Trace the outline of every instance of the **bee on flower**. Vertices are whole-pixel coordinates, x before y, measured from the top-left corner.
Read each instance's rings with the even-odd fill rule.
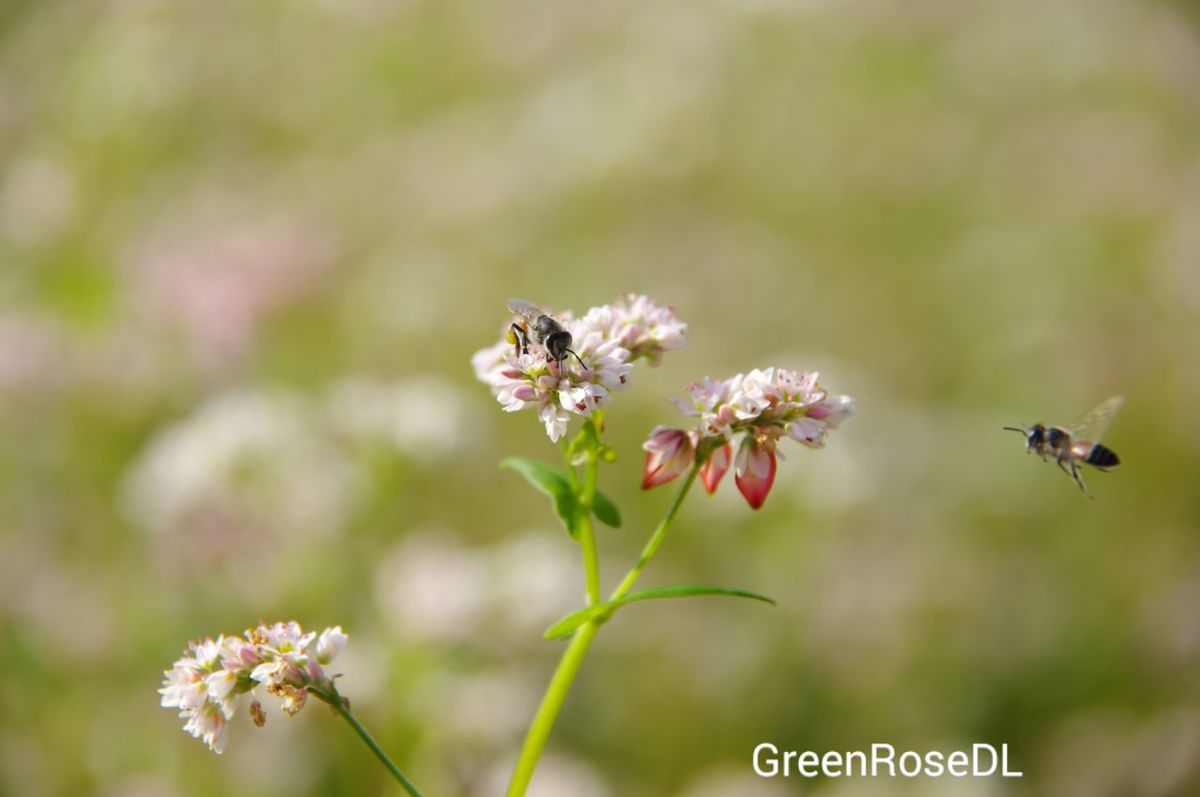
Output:
[[[673,401],[686,414],[697,418],[697,428],[689,430],[658,426],[642,446],[647,452],[643,483],[645,489],[670,482],[700,461],[699,475],[708,493],[713,493],[732,464],[738,488],[753,509],[762,507],[776,476],[779,441],[786,436],[812,449],[823,447],[827,430],[835,428],[853,412],[853,400],[847,395],[830,396],[817,382],[817,373],[770,368],[718,381],[707,378],[686,388],[691,400]],[[740,435],[735,457],[732,443]]]
[[[509,321],[499,342],[475,353],[471,361],[477,377],[488,386],[507,413],[534,407],[552,442],[562,438],[573,415],[587,417],[612,401],[612,393],[628,389],[634,362],[642,358],[656,365],[665,351],[680,348],[686,343],[687,325],[676,318],[672,309],[642,296],[629,295],[612,304],[592,308],[580,319],[567,312],[550,314],[523,300],[509,302],[522,311],[516,323]]]

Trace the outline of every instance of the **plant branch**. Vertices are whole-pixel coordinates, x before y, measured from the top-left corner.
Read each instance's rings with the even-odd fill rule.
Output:
[[[333,708],[353,729],[389,772],[400,784],[410,797],[421,797],[420,793],[391,760],[352,713],[334,687],[329,694],[315,689],[309,689],[313,694]]]
[[[668,510],[646,544],[638,561],[631,569],[620,584],[609,597],[610,601],[618,600],[626,594],[635,584],[641,573],[655,555],[665,538],[668,530],[698,474],[702,463],[697,461],[690,470],[678,489]]]

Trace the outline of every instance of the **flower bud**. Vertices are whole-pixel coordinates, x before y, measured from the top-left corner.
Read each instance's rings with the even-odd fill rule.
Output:
[[[706,491],[710,494],[714,493],[730,465],[732,458],[732,445],[727,442],[715,449],[714,449],[700,470],[700,476]]]
[[[759,442],[753,435],[747,435],[742,441],[737,454],[735,465],[735,482],[752,509],[759,509],[765,500],[773,484],[776,473],[776,457],[773,447]]]
[[[642,488],[647,489],[664,484],[674,479],[691,466],[695,458],[695,444],[691,435],[684,430],[661,426],[653,430],[650,437],[643,445],[643,449],[647,451]]]
[[[324,630],[320,635],[317,641],[317,660],[322,664],[328,664],[339,655],[344,648],[348,638],[339,625]]]

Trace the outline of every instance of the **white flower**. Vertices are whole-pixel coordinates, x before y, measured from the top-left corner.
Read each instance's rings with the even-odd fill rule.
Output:
[[[643,295],[628,294],[612,304],[591,308],[582,320],[590,328],[600,331],[607,339],[614,340],[631,354],[631,360],[644,357],[657,366],[664,351],[682,348],[686,344],[687,324],[679,320],[670,306],[663,306]]]
[[[294,621],[284,623],[276,623],[270,626],[260,626],[259,630],[265,639],[265,644],[279,653],[302,652],[308,647],[317,636],[315,632],[304,633],[299,624]]]
[[[534,406],[551,440],[556,441],[565,434],[571,415],[587,416],[611,402],[611,393],[629,388],[632,363],[641,357],[657,363],[664,351],[680,347],[685,343],[686,326],[677,320],[669,308],[660,306],[645,297],[630,296],[614,304],[591,309],[582,319],[573,319],[569,313],[556,314],[556,318],[571,335],[573,356],[561,361],[554,361],[541,345],[531,339],[529,349],[522,353],[510,338],[507,324],[503,340],[474,354],[472,365],[477,377],[488,385],[505,411],[513,412]]]
[[[449,454],[473,438],[473,418],[469,415],[462,391],[458,386],[437,377],[425,377],[408,380],[387,381],[360,376],[341,380],[330,389],[327,416],[332,432],[355,443],[386,443],[400,454],[424,459],[435,459]]]
[[[270,693],[282,699],[283,710],[289,714],[296,714],[305,704],[309,691],[337,700],[332,680],[318,664],[318,656],[326,663],[344,648],[347,638],[339,626],[325,629],[319,636],[314,632],[305,633],[295,621],[261,626],[246,632],[244,638],[222,636],[190,643],[188,650],[164,675],[163,685],[159,690],[162,706],[179,709],[179,716],[186,720],[183,730],[204,741],[214,752],[222,753],[226,737],[227,723],[235,714],[242,695],[261,685]],[[256,726],[266,721],[260,702],[253,700],[250,707]]]
[[[188,718],[183,729],[194,737],[202,739],[209,748],[218,754],[222,753],[226,742],[227,718],[216,704],[208,703],[196,711],[180,715]]]
[[[231,524],[277,533],[323,535],[338,529],[349,513],[358,476],[342,450],[322,432],[320,412],[302,393],[246,390],[224,393],[205,402],[185,418],[155,436],[126,477],[123,500],[133,520],[150,531],[172,533],[195,533],[196,518],[229,517]]]
[[[317,660],[322,664],[329,664],[341,653],[345,646],[348,638],[339,625],[327,629],[320,634],[317,643]]]

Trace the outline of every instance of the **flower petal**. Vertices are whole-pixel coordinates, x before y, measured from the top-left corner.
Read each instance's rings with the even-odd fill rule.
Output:
[[[738,452],[735,464],[735,481],[740,491],[753,509],[757,509],[761,507],[770,491],[776,475],[776,456],[773,450],[760,444],[754,437],[747,435],[743,440]]]
[[[710,494],[714,493],[730,466],[732,459],[732,446],[728,442],[713,451],[700,470],[700,476],[706,491]]]

